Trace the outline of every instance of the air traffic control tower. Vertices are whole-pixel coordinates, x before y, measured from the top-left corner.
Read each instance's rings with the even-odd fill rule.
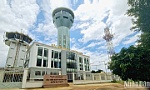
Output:
[[[61,8],[57,8],[53,11],[52,15],[53,19],[53,23],[54,23],[58,31],[58,36],[56,37],[58,37],[57,41],[57,45],[63,48],[70,49],[70,31],[69,31],[74,21],[74,14],[70,9],[63,7],[59,7]]]

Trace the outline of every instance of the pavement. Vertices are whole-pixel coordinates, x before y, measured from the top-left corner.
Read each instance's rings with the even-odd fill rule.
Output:
[[[18,88],[14,89],[0,89],[1,90],[150,90],[150,89],[146,88],[125,88],[123,84],[115,83],[106,83],[92,84],[77,85],[73,85],[71,82],[68,87],[62,87],[48,88],[36,88],[32,89],[34,88],[30,89],[16,89]]]

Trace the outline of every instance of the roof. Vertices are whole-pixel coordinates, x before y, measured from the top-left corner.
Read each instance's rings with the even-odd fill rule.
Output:
[[[70,13],[73,17],[74,19],[74,14],[72,10],[65,7],[61,7],[54,9],[54,10],[52,14],[53,17],[54,15],[54,14],[62,10]]]

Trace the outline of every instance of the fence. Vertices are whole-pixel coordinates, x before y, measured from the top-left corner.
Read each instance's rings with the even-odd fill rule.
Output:
[[[0,70],[0,88],[31,88],[42,87],[43,83],[43,78],[41,75],[41,78],[31,78],[31,73],[29,69],[13,69],[7,70],[9,69],[5,70],[7,69],[3,70]],[[72,83],[75,84],[81,84],[94,83],[105,82],[109,82],[113,80],[113,79],[117,80],[121,79],[119,77],[110,73],[97,73],[83,72],[79,72],[77,73],[67,73],[68,77],[68,81],[74,82]]]
[[[17,69],[11,69],[7,70],[9,69],[3,69],[5,70],[0,70],[0,88],[21,88],[22,84],[23,72],[23,70]]]
[[[116,75],[109,73],[74,73],[72,74],[73,76],[73,83],[76,84],[82,84],[91,83],[106,82],[110,82],[114,80],[120,80],[120,78]]]

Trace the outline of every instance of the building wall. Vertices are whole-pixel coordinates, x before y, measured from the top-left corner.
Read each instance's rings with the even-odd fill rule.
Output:
[[[77,57],[78,61],[77,59],[78,65],[78,71],[90,71],[90,61],[89,57],[82,54],[77,54]]]
[[[39,79],[43,78],[42,76],[45,70],[46,70],[46,74],[58,74],[61,70],[61,74],[64,75],[68,74],[71,80],[72,76],[71,73],[75,73],[82,72],[86,75],[85,73],[88,72],[90,72],[90,67],[89,69],[85,69],[85,66],[88,65],[89,65],[89,57],[79,53],[73,51],[61,49],[54,46],[51,46],[36,42],[34,42],[30,47],[30,48],[26,54],[30,57],[28,68],[30,68],[30,78],[35,78]],[[47,66],[43,66],[44,64],[44,60],[46,59],[47,61],[45,65]],[[39,76],[35,74],[36,72],[39,73],[43,73],[39,75]],[[80,63],[79,57],[82,58],[82,62]],[[80,66],[82,63],[82,70],[80,70]],[[48,53],[45,55],[46,50],[48,50]],[[38,59],[40,58],[40,64],[36,64],[39,63]],[[30,53],[30,55],[29,56],[28,54]],[[46,55],[47,57],[47,58],[45,57]],[[83,60],[85,59],[86,61]],[[38,72],[37,71],[38,69]],[[48,71],[49,70],[51,71]]]
[[[37,48],[36,44],[33,44],[32,46],[27,53],[29,54],[29,63],[28,67],[35,67],[36,66],[37,54]]]
[[[13,67],[15,56],[16,52],[15,54],[16,50],[16,43],[15,42],[11,42],[10,45],[7,57],[6,66],[7,67]]]
[[[55,75],[59,75],[59,72],[62,70],[57,68],[53,69],[52,68],[48,68],[44,67],[46,68],[40,67],[30,67],[29,70],[30,75],[30,79],[41,79],[42,80],[44,75],[47,74]]]
[[[8,52],[6,64],[6,67],[23,67],[25,59],[25,58],[27,47],[28,46],[23,43],[17,42],[19,41],[13,40],[15,41],[10,41],[9,51]]]

